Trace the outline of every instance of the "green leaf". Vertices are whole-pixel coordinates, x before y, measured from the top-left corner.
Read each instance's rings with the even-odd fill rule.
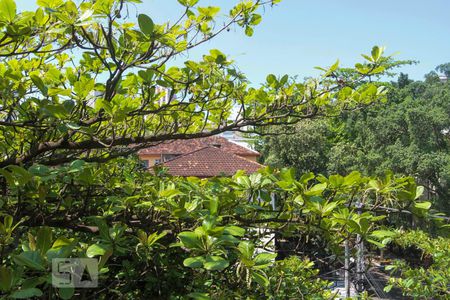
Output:
[[[47,260],[50,261],[55,258],[67,258],[71,254],[74,247],[72,244],[71,246],[67,246],[61,247],[57,249],[51,249],[47,251]]]
[[[109,228],[107,224],[104,219],[97,217],[93,217],[95,218],[92,218],[93,223],[98,227],[100,235],[104,240],[111,240]]]
[[[43,260],[38,251],[26,251],[24,252],[23,252],[19,255],[15,255],[13,258],[16,263],[20,265],[28,267],[35,270],[43,271],[46,269],[45,268],[43,264]]]
[[[22,289],[31,288],[38,286],[47,282],[48,278],[49,277],[44,274],[43,276],[38,277],[34,277],[28,278],[22,282],[21,287]]]
[[[178,236],[178,237],[182,243],[186,248],[195,249],[201,249],[201,242],[199,237],[196,233],[192,232],[181,232]]]
[[[70,167],[71,170],[75,170],[77,171],[82,169],[85,164],[85,161],[81,160],[75,160],[71,162]]]
[[[229,234],[234,236],[238,236],[241,237],[245,235],[246,230],[243,228],[236,226],[232,225],[230,226],[226,226],[224,230],[224,234]]]
[[[376,62],[379,60],[382,54],[384,49],[381,46],[381,48],[377,46],[374,46],[372,49],[371,53],[373,61]]]
[[[191,294],[190,292],[187,296],[193,299],[198,300],[209,300],[211,299],[207,293],[193,292]]]
[[[405,287],[408,288],[412,286],[414,283],[415,285],[415,278],[408,278],[405,282]]]
[[[0,20],[3,20],[9,23],[13,21],[16,15],[16,5],[15,1],[11,0],[0,0]]]
[[[337,188],[341,186],[344,182],[344,178],[340,175],[332,175],[330,176],[329,177],[329,182],[332,187]]]
[[[388,285],[386,286],[385,286],[383,290],[384,290],[384,292],[388,293],[392,290],[393,286],[394,285]]]
[[[53,236],[52,235],[52,230],[51,228],[46,226],[47,227],[40,227],[38,231],[36,237],[36,247],[39,252],[43,255],[44,254],[51,248]]]
[[[205,217],[202,223],[202,227],[207,233],[211,234],[216,228],[217,218],[214,216],[209,215]]]
[[[37,288],[25,288],[27,289],[22,289],[15,292],[11,294],[11,298],[18,299],[28,299],[34,297],[41,297],[43,294],[41,290]]]
[[[430,209],[432,204],[431,203],[431,202],[426,201],[424,202],[416,202],[414,205],[415,207],[419,209],[428,210]]]
[[[344,180],[343,185],[347,186],[351,186],[355,184],[361,180],[361,175],[358,171],[354,171],[352,172],[344,178]]]
[[[168,232],[166,231],[164,231],[159,234],[156,232],[149,235],[146,242],[147,242],[147,246],[149,246],[149,247],[156,243],[156,242],[162,238],[167,235]],[[141,235],[141,239],[143,237],[142,233]]]
[[[67,246],[72,244],[73,242],[73,240],[65,237],[59,237],[54,243],[53,242],[52,249],[58,249],[64,246]]]
[[[152,81],[154,74],[154,72],[150,69],[146,69],[148,70],[140,70],[139,69],[138,74],[145,82],[150,83]]]
[[[351,220],[347,220],[347,224],[350,228],[351,229],[350,232],[360,232],[360,227],[358,223],[353,220],[349,219]]]
[[[361,54],[362,57],[371,62],[374,62],[372,58],[372,57],[369,56],[364,54]]]
[[[240,175],[240,176],[236,178],[236,182],[243,187],[248,189],[249,188],[251,187],[251,182],[248,176],[244,175]]]
[[[74,295],[75,289],[70,287],[66,288],[60,288],[58,289],[58,293],[61,299],[71,299]]]
[[[182,192],[176,189],[168,189],[160,192],[160,197],[164,197],[171,198],[176,196],[184,194]]]
[[[6,229],[10,230],[12,227],[13,221],[13,217],[10,215],[6,215],[4,218],[3,224],[5,228]]]
[[[272,86],[275,83],[277,83],[277,79],[275,75],[273,74],[269,74],[266,78],[266,83],[267,81],[268,85]]]
[[[5,292],[10,290],[13,284],[13,270],[4,266],[0,266],[0,290]]]
[[[242,241],[244,242],[239,243],[238,248],[239,252],[247,259],[251,259],[253,255],[254,251],[254,247],[253,243],[246,241]]]
[[[196,5],[199,1],[200,0],[187,0],[188,5],[192,7],[192,6]]]
[[[219,201],[217,197],[211,197],[209,202],[209,206],[210,214],[212,215],[216,215],[218,211],[218,207]]]
[[[264,268],[272,264],[274,261],[277,255],[278,254],[272,253],[261,253],[257,255],[254,260],[255,262],[255,268]]]
[[[250,37],[254,34],[254,29],[252,27],[248,26],[246,26],[245,30],[245,34]]]
[[[384,72],[386,68],[383,66],[379,66],[381,67],[378,67],[374,69],[369,73],[373,74],[378,74]]]
[[[8,184],[10,185],[14,185],[14,182],[15,184],[14,178],[11,173],[6,170],[2,169],[0,169],[0,175],[5,178]]]
[[[304,200],[302,195],[300,194],[296,196],[293,201],[300,206],[303,206],[304,204]]]
[[[65,125],[70,129],[74,130],[78,130],[82,127],[77,124],[73,122],[70,122]]]
[[[228,243],[237,244],[241,241],[232,235],[226,234],[224,234],[220,237],[219,237],[217,241],[220,243],[223,242]]]
[[[148,237],[146,232],[141,229],[140,228],[137,232],[137,236],[141,244],[145,245],[147,243],[147,239]]]
[[[261,15],[257,14],[253,14],[251,18],[250,23],[252,25],[257,25],[261,22],[262,18]]]
[[[200,15],[200,16],[204,16],[205,18],[210,19],[214,18],[220,10],[220,7],[217,7],[210,6],[206,7],[199,7],[197,8]]]
[[[33,177],[28,171],[23,168],[19,166],[13,165],[9,165],[8,168],[13,174],[18,181],[20,185],[24,185],[29,182],[32,178]]]
[[[321,195],[323,191],[327,188],[327,183],[319,183],[321,184],[317,184],[312,187],[307,191],[306,190],[305,195],[310,196],[317,196]]]
[[[394,265],[389,265],[385,267],[385,270],[390,271],[391,270],[395,270],[396,268],[396,266]]]
[[[371,233],[371,237],[372,236],[378,239],[390,238],[395,237],[398,233],[393,231],[385,230],[375,230]]]
[[[111,250],[111,248],[109,245],[99,244],[94,244],[90,246],[89,246],[87,250],[86,251],[86,256],[91,257],[99,256],[103,255],[107,252]]]
[[[288,81],[289,80],[289,76],[287,74],[283,76],[281,77],[283,78],[281,78],[279,83],[281,87],[282,86],[285,85]]]
[[[359,220],[359,224],[361,231],[362,234],[366,234],[369,229],[371,224],[370,224],[368,219],[366,218],[362,218]]]
[[[50,168],[46,167],[48,166],[40,165],[34,165],[28,169],[29,172],[34,175],[41,176],[46,176],[50,174]]]
[[[222,270],[229,266],[229,262],[225,259],[219,256],[207,256],[204,264],[204,268],[211,271],[216,270]]]
[[[71,254],[74,247],[75,247],[75,243],[71,243],[66,245],[62,245],[66,242],[71,240],[63,241],[59,239],[54,243],[54,244],[52,248],[48,250],[46,254],[48,262],[55,258],[67,258]]]
[[[64,1],[62,0],[37,0],[37,5],[41,6],[42,7],[48,8],[55,9],[64,4]]]
[[[48,94],[48,89],[47,87],[39,76],[35,75],[30,75],[31,80],[32,80],[35,85],[41,92],[44,96],[47,96]]]
[[[84,11],[82,15],[81,15],[77,21],[78,22],[83,22],[90,18],[91,18],[92,15],[94,11],[90,9],[88,9]]]
[[[384,244],[372,239],[367,239],[367,241],[375,245],[380,248],[384,248],[385,246]]]
[[[205,261],[205,258],[201,256],[197,256],[199,257],[192,257],[188,258],[183,261],[183,265],[187,267],[194,268],[201,268],[203,265]]]
[[[269,281],[266,275],[265,274],[261,272],[262,273],[257,272],[253,272],[252,275],[252,279],[260,285],[264,287],[267,287],[269,285]]]
[[[150,37],[152,34],[154,30],[154,23],[150,17],[144,14],[139,14],[138,17],[138,23],[141,31],[146,35]]]
[[[329,68],[328,72],[329,71],[330,73],[336,71],[338,69],[339,65],[339,60],[338,60]]]
[[[424,187],[422,186],[417,186],[416,191],[415,199],[413,200],[416,200],[422,196],[424,192]]]

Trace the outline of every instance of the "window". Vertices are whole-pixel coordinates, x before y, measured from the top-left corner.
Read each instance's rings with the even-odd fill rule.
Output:
[[[149,168],[149,161],[147,160],[143,160],[142,163],[145,168]]]

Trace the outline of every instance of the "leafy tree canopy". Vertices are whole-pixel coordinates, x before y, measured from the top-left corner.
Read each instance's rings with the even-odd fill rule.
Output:
[[[2,297],[19,298],[41,297],[69,299],[74,297],[102,299],[183,298],[203,299],[258,298],[295,298],[299,292],[313,299],[330,297],[326,280],[314,280],[316,260],[302,257],[274,263],[275,254],[264,238],[273,234],[289,237],[298,233],[320,239],[325,251],[342,258],[341,244],[346,240],[353,242],[358,235],[377,247],[384,247],[392,234],[386,227],[380,205],[408,211],[418,217],[428,218],[430,203],[419,200],[423,190],[411,178],[387,176],[382,178],[365,177],[356,171],[347,175],[317,176],[307,173],[297,178],[292,170],[275,171],[268,168],[250,176],[240,173],[231,178],[198,179],[155,176],[144,170],[133,157],[121,158],[143,147],[171,139],[185,139],[212,135],[228,130],[253,131],[257,128],[277,124],[292,124],[321,115],[330,115],[368,105],[385,98],[386,88],[370,80],[398,64],[376,47],[353,69],[340,69],[338,63],[323,69],[322,77],[298,82],[285,76],[268,75],[266,83],[258,88],[250,87],[247,79],[224,53],[214,48],[197,61],[186,61],[178,68],[173,61],[191,49],[216,37],[231,27],[242,28],[249,36],[261,19],[260,10],[279,1],[238,1],[223,19],[219,18],[220,7],[202,7],[197,0],[178,0],[184,11],[177,21],[156,24],[149,15],[138,13],[136,18],[129,18],[136,0],[103,0],[91,1],[39,0],[37,11],[19,11],[13,0],[0,0],[0,169],[1,217],[0,228],[0,290]],[[50,271],[53,258],[98,258],[100,287],[96,289],[55,288],[51,286]],[[357,200],[365,203],[364,212],[358,214],[352,204]],[[295,287],[281,278],[287,274],[292,279],[305,284]]]
[[[300,123],[294,127],[295,134],[267,138],[264,144],[265,162],[275,166],[292,166],[303,172],[311,170],[325,174],[339,173],[344,174],[358,169],[365,174],[383,174],[389,169],[398,174],[408,174],[416,177],[420,183],[427,187],[431,198],[438,198],[439,209],[448,210],[448,186],[450,170],[450,158],[448,132],[450,128],[450,87],[448,82],[430,81],[423,82],[409,80],[406,74],[400,74],[398,81],[391,86],[387,103],[377,103],[364,110],[344,113],[337,118],[330,118],[326,120],[314,120],[308,123]],[[278,161],[272,161],[272,157],[276,157]],[[275,129],[280,133],[283,129]]]
[[[128,4],[136,1],[84,1],[78,5],[71,1],[38,1],[39,7],[35,12],[27,11],[19,12],[13,0],[2,0],[3,11],[0,17],[1,97],[1,149],[4,154],[0,160],[0,167],[38,162],[48,165],[56,165],[82,157],[88,161],[99,161],[133,152],[137,149],[169,139],[191,138],[212,135],[228,130],[242,130],[254,126],[291,122],[329,112],[334,109],[344,109],[368,103],[384,95],[384,90],[371,84],[353,88],[349,86],[342,92],[343,86],[331,77],[338,68],[337,64],[325,70],[324,78],[298,83],[285,76],[268,75],[266,84],[259,88],[251,88],[245,77],[224,53],[214,48],[199,61],[185,61],[182,67],[173,66],[173,61],[182,54],[212,39],[229,27],[243,27],[248,35],[261,20],[259,9],[278,1],[254,1],[237,2],[224,19],[216,20],[220,7],[202,7],[195,1],[178,1],[185,9],[178,22],[155,24],[149,15],[138,14],[136,23],[130,23]],[[391,59],[382,56],[382,49],[376,47],[373,54],[365,64],[358,64],[359,72],[352,81],[383,72]],[[339,96],[341,101],[332,101]]]

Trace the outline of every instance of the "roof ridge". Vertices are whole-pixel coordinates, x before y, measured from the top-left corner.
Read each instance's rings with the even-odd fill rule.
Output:
[[[253,173],[262,168],[264,166],[257,162],[242,156],[226,151],[220,147],[216,147],[207,145],[206,146],[182,155],[180,155],[170,160],[161,163],[161,165],[169,168],[169,173],[173,175],[182,176],[212,177],[217,176],[222,176],[218,172],[225,174],[228,176],[234,175],[237,170],[245,170],[248,174]]]
[[[185,154],[179,155],[169,160],[159,163],[162,165],[166,163],[175,161],[175,160],[183,158],[187,156],[203,150],[208,148],[216,150],[221,152],[227,155],[229,155],[239,160],[240,159],[244,160],[253,164],[257,165],[261,167],[263,167],[265,166],[257,162],[241,156],[234,153],[228,152],[221,149],[222,148],[207,145],[207,146],[201,148]]]
[[[264,165],[257,163],[259,162],[256,162],[247,158],[231,152],[227,152],[222,150],[221,149],[216,147],[211,147],[214,148],[215,148],[225,153],[235,157],[238,159],[242,159],[247,161],[258,165],[262,167]]]
[[[242,145],[235,141],[227,139],[228,142],[229,140],[229,142],[234,144],[240,147],[245,149],[246,150],[250,151],[256,154],[260,154],[259,152],[255,150],[248,147],[246,147]]]
[[[251,148],[247,145],[239,143],[222,136],[208,136],[208,137],[185,139],[176,139],[164,141],[151,146],[138,150],[139,155],[150,155],[171,154],[184,155],[208,146],[214,146],[217,144],[221,145],[220,149],[226,152],[246,156],[260,156],[259,152]]]
[[[161,162],[157,165],[163,165],[164,163],[171,162],[175,160],[179,159],[192,154],[202,150],[206,148],[217,148],[215,147],[206,145],[206,146],[195,150],[187,153],[181,154],[163,162]]]

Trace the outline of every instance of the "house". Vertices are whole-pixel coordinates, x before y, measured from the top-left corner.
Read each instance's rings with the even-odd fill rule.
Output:
[[[257,158],[261,155],[257,152],[220,136],[210,137],[186,140],[174,140],[161,143],[149,148],[143,149],[138,152],[138,156],[144,163],[147,168],[156,165],[167,167],[169,173],[175,176],[194,176],[203,178],[207,177],[222,176],[229,176],[233,175],[239,170],[243,170],[250,174],[255,172],[263,166],[257,162]]]

